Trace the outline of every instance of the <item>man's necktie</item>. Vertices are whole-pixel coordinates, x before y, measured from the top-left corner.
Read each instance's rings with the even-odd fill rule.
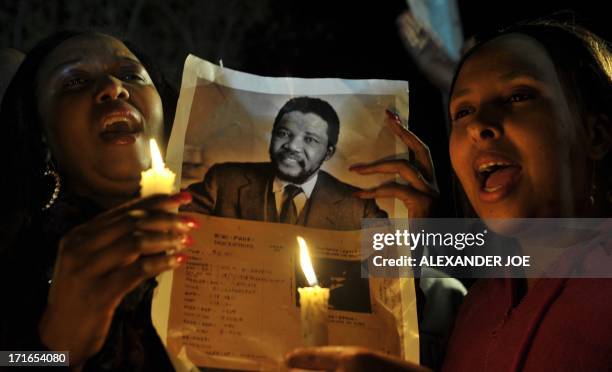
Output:
[[[281,206],[280,219],[280,223],[296,224],[297,220],[297,210],[296,206],[294,202],[294,198],[303,191],[300,187],[290,184],[289,184],[284,187],[283,194],[283,201]]]

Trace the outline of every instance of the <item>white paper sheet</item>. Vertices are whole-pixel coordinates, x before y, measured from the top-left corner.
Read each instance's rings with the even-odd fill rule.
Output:
[[[178,370],[198,370],[195,366],[232,369],[283,370],[282,359],[285,353],[300,345],[300,319],[295,295],[300,275],[295,268],[296,234],[302,234],[314,248],[313,259],[333,292],[330,297],[330,343],[342,345],[363,345],[418,362],[418,332],[413,279],[363,279],[355,277],[353,269],[359,267],[360,231],[338,231],[315,229],[309,227],[195,215],[202,220],[202,228],[195,233],[196,243],[188,252],[191,258],[184,267],[159,277],[152,310],[153,322]],[[340,133],[336,153],[320,168],[343,182],[361,188],[370,188],[394,179],[387,176],[360,176],[347,170],[351,164],[407,155],[406,149],[385,124],[385,108],[395,109],[405,121],[408,116],[408,83],[403,81],[273,78],[256,76],[223,68],[190,55],[186,61],[175,121],[167,152],[167,164],[177,175],[177,187],[183,188],[194,182],[200,182],[212,165],[227,162],[267,162],[273,120],[282,105],[292,97],[305,96],[320,98],[331,104],[340,118]],[[394,199],[380,199],[375,202],[393,218],[407,218],[405,206]],[[343,305],[342,292],[350,289],[350,300]]]

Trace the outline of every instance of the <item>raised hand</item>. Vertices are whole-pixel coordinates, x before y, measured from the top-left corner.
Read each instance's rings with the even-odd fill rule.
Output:
[[[371,189],[358,192],[357,196],[365,199],[389,197],[394,197],[400,199],[408,209],[410,218],[422,218],[430,216],[434,202],[440,194],[435,177],[434,167],[429,148],[413,133],[403,126],[398,115],[387,109],[387,122],[392,130],[415,154],[415,162],[410,162],[404,159],[381,160],[368,164],[358,164],[351,166],[350,170],[362,175],[375,174],[397,174],[409,184],[404,184],[396,182],[390,182]]]
[[[165,271],[179,266],[187,257],[179,252],[193,241],[188,234],[196,225],[196,221],[172,212],[180,205],[192,201],[188,192],[171,196],[159,195],[138,199],[106,212],[86,223],[77,227],[64,236],[60,242],[47,306],[39,325],[41,341],[52,350],[70,350],[71,365],[79,366],[101,349],[108,333],[115,310],[125,295],[144,281]]]

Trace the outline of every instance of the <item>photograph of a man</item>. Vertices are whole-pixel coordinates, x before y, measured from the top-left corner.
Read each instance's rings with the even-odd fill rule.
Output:
[[[194,197],[193,208],[196,212],[215,216],[272,222],[295,224],[316,228],[335,230],[360,230],[362,218],[385,218],[388,214],[379,208],[374,200],[364,200],[352,195],[360,189],[341,181],[321,169],[322,164],[334,155],[339,136],[340,122],[337,113],[329,103],[318,98],[304,96],[291,99],[284,104],[274,119],[269,150],[270,162],[256,163],[216,163],[207,171],[202,181],[188,186]]]

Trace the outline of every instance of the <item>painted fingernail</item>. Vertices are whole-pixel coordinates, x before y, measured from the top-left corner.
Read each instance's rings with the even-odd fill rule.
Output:
[[[180,264],[176,256],[172,256],[168,261],[168,265],[173,268],[176,268],[181,265]]]
[[[192,194],[186,191],[183,191],[179,193],[172,196],[172,200],[174,200],[176,202],[183,204],[187,204],[191,202],[192,200]]]
[[[394,112],[389,109],[385,109],[385,111],[387,115],[389,118],[397,123],[399,123],[401,122],[400,118],[398,114]]]
[[[145,210],[137,209],[133,209],[135,210],[130,210],[128,213],[128,215],[135,218],[139,218],[146,217],[147,214]]]
[[[175,256],[175,259],[177,263],[177,265],[179,265],[183,264],[188,261],[189,256],[183,253],[180,253]]]
[[[180,243],[184,246],[192,246],[194,242],[194,239],[189,235],[184,235],[181,239]]]
[[[198,220],[192,217],[186,216],[182,216],[181,218],[183,223],[188,227],[192,229],[200,227],[200,224]]]
[[[361,163],[355,163],[357,164],[353,164],[349,166],[349,169],[350,171],[358,169],[362,167],[367,164]]]

